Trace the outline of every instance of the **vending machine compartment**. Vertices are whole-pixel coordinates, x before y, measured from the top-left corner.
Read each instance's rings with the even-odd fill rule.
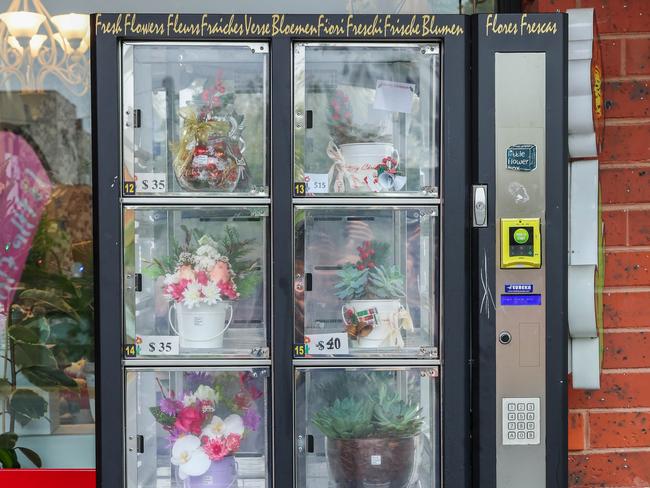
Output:
[[[226,196],[248,195],[268,196],[269,45],[265,43],[221,42],[172,42],[140,43],[124,43],[122,50],[122,167],[123,194],[136,196],[200,194]]]
[[[133,346],[131,357],[150,357],[241,356],[268,357],[268,287],[269,225],[268,206],[230,207],[188,207],[126,206],[123,213],[124,257],[124,306],[125,344]]]
[[[439,430],[439,387],[437,367],[301,367],[296,369],[294,377],[296,391],[295,422],[297,487],[312,488],[366,488],[371,487],[402,488],[439,487],[440,449],[438,438]]]
[[[295,342],[307,344],[306,355],[436,358],[438,354],[439,300],[438,240],[438,208],[434,206],[411,207],[393,206],[296,206],[294,210],[294,254]],[[340,347],[327,347],[330,339]]]

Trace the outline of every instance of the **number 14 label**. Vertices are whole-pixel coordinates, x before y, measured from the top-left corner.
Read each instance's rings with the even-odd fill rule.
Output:
[[[179,336],[136,336],[136,349],[137,355],[142,356],[179,355]]]
[[[315,355],[349,354],[348,338],[347,333],[335,333],[331,334],[314,334],[305,336],[305,342],[308,346],[308,355]]]

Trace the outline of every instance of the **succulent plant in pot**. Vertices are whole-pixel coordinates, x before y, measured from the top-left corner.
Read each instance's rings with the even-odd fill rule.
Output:
[[[368,486],[380,486],[388,488],[404,488],[408,486],[416,466],[416,447],[423,423],[422,412],[419,406],[404,400],[386,384],[377,384],[375,390],[368,393],[357,393],[344,398],[338,398],[315,414],[311,422],[326,436],[326,450],[330,474],[337,487],[345,488],[360,488]]]
[[[342,314],[348,336],[356,341],[357,347],[365,348],[388,347],[399,347],[404,346],[400,331],[401,327],[407,330],[412,329],[412,322],[407,309],[401,305],[401,300],[404,296],[404,277],[396,266],[386,264],[386,257],[388,250],[388,244],[372,240],[363,242],[358,248],[359,258],[355,263],[348,263],[338,273],[339,281],[335,286],[335,295],[343,301]]]

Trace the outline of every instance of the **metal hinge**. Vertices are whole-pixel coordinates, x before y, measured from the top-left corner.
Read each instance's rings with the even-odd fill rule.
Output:
[[[125,125],[128,127],[137,128],[141,128],[141,109],[134,109],[130,107],[125,111]]]
[[[438,358],[438,348],[434,346],[421,346],[418,353],[418,356],[423,357],[421,356],[426,356],[432,358]]]
[[[436,378],[439,377],[439,368],[437,367],[432,367],[432,368],[421,370],[420,375],[422,377]]]
[[[269,358],[270,352],[268,347],[262,347],[258,348],[253,348],[251,351],[251,355],[258,358]]]

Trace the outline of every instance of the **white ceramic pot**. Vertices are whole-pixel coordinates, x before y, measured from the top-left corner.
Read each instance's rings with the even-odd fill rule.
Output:
[[[383,158],[389,156],[399,160],[398,154],[393,145],[389,143],[371,142],[367,143],[353,143],[340,145],[339,148],[347,164],[357,166],[363,169],[366,164],[368,169],[372,169],[383,160]]]
[[[391,299],[387,300],[353,300],[343,305],[342,310],[343,319],[345,324],[345,309],[352,309],[356,313],[376,309],[376,319],[377,323],[366,337],[359,337],[354,345],[359,348],[369,348],[392,347],[396,346],[395,334],[399,334],[399,313],[402,307],[399,299]]]
[[[170,307],[168,315],[170,325],[173,330],[180,338],[180,348],[214,349],[223,347],[223,336],[230,325],[233,317],[233,306],[228,302],[219,302],[213,305],[202,304],[189,308],[182,304],[174,303]],[[175,322],[172,318],[172,310],[175,310]]]

